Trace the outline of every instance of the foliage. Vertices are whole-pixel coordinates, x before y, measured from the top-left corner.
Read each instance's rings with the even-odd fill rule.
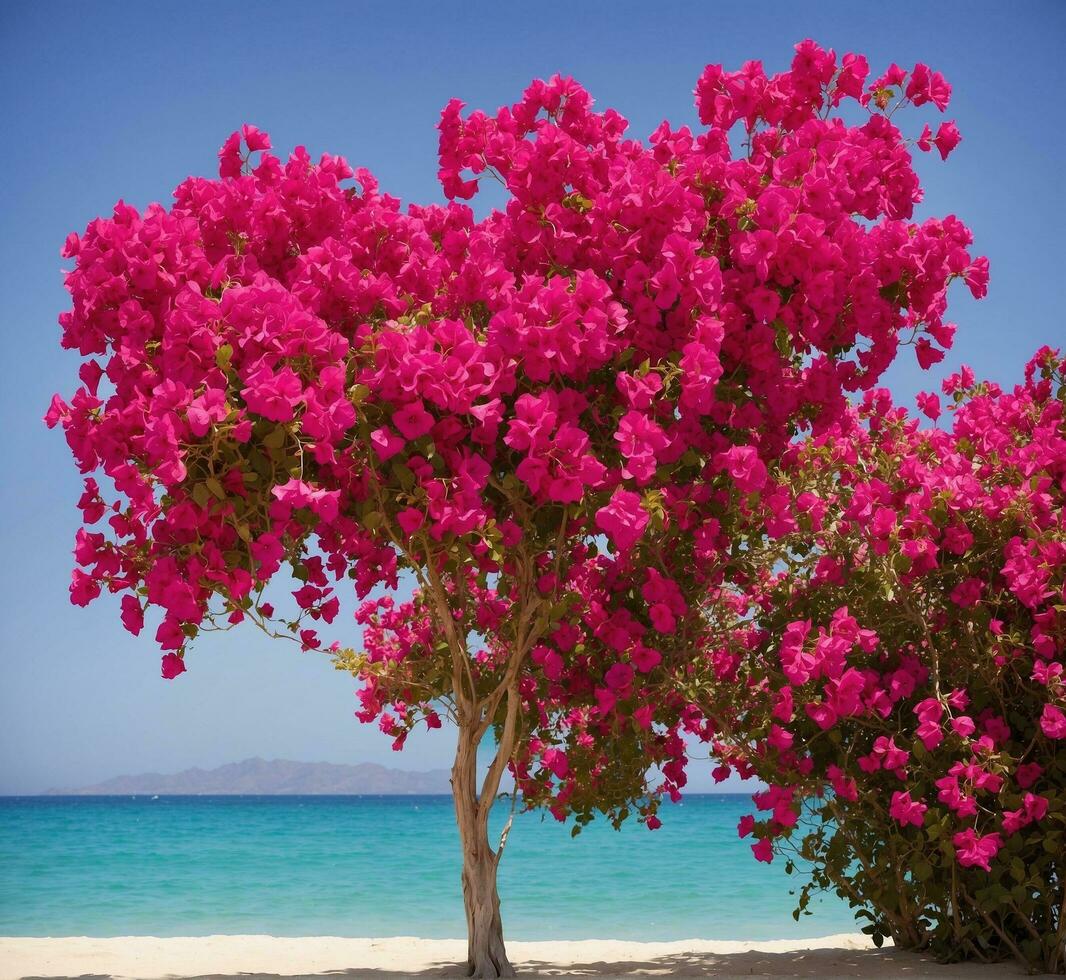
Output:
[[[104,591],[121,595],[123,623],[136,635],[153,606],[165,677],[185,671],[187,646],[203,631],[248,622],[317,650],[340,611],[339,582],[353,581],[364,648],[324,647],[363,682],[359,715],[402,741],[415,725],[439,726],[444,711],[459,724],[456,799],[474,797],[480,823],[509,765],[527,802],[585,823],[597,809],[618,823],[634,809],[654,829],[659,794],[677,795],[685,781],[685,731],[700,727],[688,691],[697,651],[713,647],[702,603],[745,565],[735,546],[768,486],[768,470],[800,431],[828,432],[847,411],[847,394],[871,389],[903,343],[913,344],[923,368],[943,357],[955,328],[944,320],[948,284],[963,278],[976,296],[984,293],[988,262],[969,256],[970,233],[957,218],[910,220],[922,192],[894,112],[904,104],[946,106],[951,88],[923,64],[906,74],[895,66],[868,86],[865,58],[824,51],[809,40],[798,45],[791,69],[768,78],[757,61],[732,74],[709,66],[696,87],[702,131],[662,124],[646,143],[626,137],[627,122],[565,77],[532,83],[519,102],[490,116],[449,102],[440,121],[440,179],[449,204],[407,207],[380,191],[373,176],[327,154],[316,164],[302,147],[281,163],[265,134],[247,125],[221,148],[219,180],[188,178],[169,208],[120,205],[66,243],[72,308],[61,316],[64,345],[86,356],[71,403],[55,398],[47,421],[60,424],[83,473],[104,472],[115,492],[87,476],[71,598],[85,605]],[[278,616],[263,591],[286,565],[297,580],[294,613]],[[472,197],[486,178],[503,185],[506,204],[482,218],[455,200]],[[490,730],[498,749],[479,794],[473,790],[473,751]],[[945,157],[959,140],[952,122],[915,140]],[[412,598],[392,597],[404,570],[416,577]]]
[[[942,959],[1015,957],[1032,968],[1063,972],[1066,832],[1066,680],[1066,361],[1045,347],[1027,367],[1025,384],[1006,392],[964,370],[943,383],[953,418],[949,429],[924,428],[880,391],[868,393],[855,424],[843,424],[789,453],[781,475],[798,519],[761,553],[752,620],[737,627],[738,675],[750,692],[742,712],[721,716],[740,736],[725,735],[726,754],[771,784],[756,800],[765,817],[744,819],[740,832],[757,836],[753,851],[765,861],[777,853],[814,860],[814,876],[801,895],[804,908],[812,888],[835,888],[873,919],[866,931],[909,946],[929,947]],[[924,393],[918,402],[931,420],[941,415],[940,397]]]

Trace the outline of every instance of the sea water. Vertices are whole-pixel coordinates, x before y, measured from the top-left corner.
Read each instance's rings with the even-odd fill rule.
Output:
[[[254,934],[453,938],[466,934],[459,880],[458,838],[450,798],[441,796],[169,797],[0,797],[0,936],[72,936]],[[786,875],[782,860],[760,865],[736,832],[737,819],[752,807],[749,796],[705,795],[663,808],[663,827],[653,832],[634,822],[617,831],[599,820],[572,840],[569,827],[538,813],[517,814],[499,872],[506,934],[511,939],[614,938],[640,940],[801,938],[857,929],[847,905],[830,895],[811,905],[815,914],[795,922],[791,914],[802,878]],[[493,816],[497,833],[508,808],[499,806]]]

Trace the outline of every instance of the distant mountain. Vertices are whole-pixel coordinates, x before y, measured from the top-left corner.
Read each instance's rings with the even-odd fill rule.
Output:
[[[390,795],[415,794],[446,794],[450,792],[449,771],[442,769],[418,772],[397,770],[372,763],[348,765],[254,758],[208,770],[193,768],[171,775],[152,773],[116,777],[94,785],[73,789],[50,789],[44,795],[341,795],[351,794]]]

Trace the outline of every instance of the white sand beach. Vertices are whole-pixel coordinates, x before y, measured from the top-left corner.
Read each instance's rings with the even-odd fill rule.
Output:
[[[362,939],[328,937],[211,936],[180,938],[127,937],[113,938],[0,938],[0,980],[64,977],[121,980],[175,980],[195,977],[216,980],[278,980],[297,977],[350,978],[448,977],[462,975],[456,963],[465,956],[465,941],[408,938]],[[1014,964],[942,966],[918,954],[887,948],[876,950],[862,934],[841,934],[803,941],[737,942],[693,940],[664,943],[599,940],[508,943],[509,953],[521,976],[619,977],[638,976],[815,977],[825,980],[840,977],[890,978],[909,977],[980,978],[1023,976],[1023,971]]]

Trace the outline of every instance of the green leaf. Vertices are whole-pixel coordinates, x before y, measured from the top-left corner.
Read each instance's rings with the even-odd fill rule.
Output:
[[[414,487],[416,480],[415,476],[412,470],[402,462],[397,461],[392,464],[392,472],[404,490],[410,490]]]
[[[286,440],[287,432],[283,427],[277,426],[265,436],[262,440],[263,445],[271,449],[280,449]]]
[[[268,458],[261,452],[253,448],[249,453],[249,460],[253,468],[259,476],[265,479],[269,479],[273,474],[273,468]]]

